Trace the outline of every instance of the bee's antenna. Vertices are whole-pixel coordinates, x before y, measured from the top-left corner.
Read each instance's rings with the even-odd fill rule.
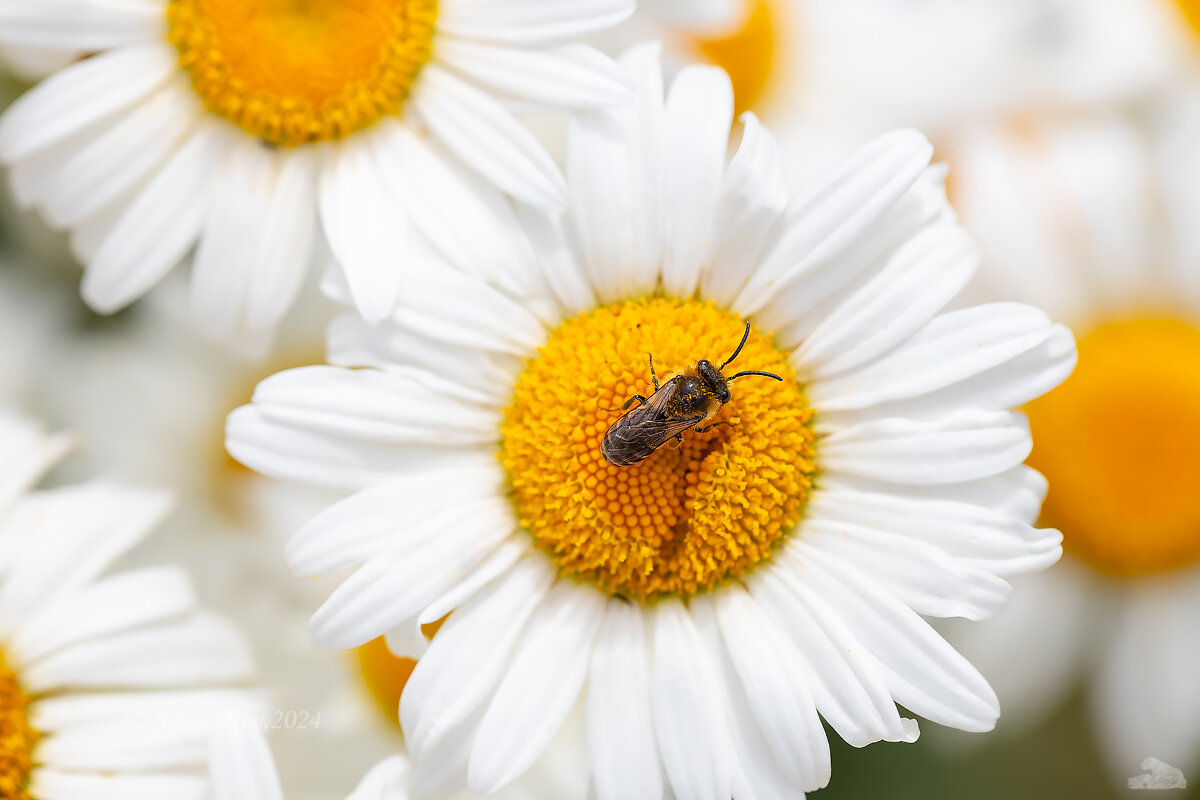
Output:
[[[782,377],[775,374],[763,371],[758,371],[753,370],[749,371],[744,371],[734,375],[726,380],[728,383],[738,378],[746,376],[760,376],[772,378],[778,381],[783,381]]]
[[[738,356],[742,350],[748,338],[751,326],[750,322],[747,321],[742,339],[733,354],[723,363],[718,367],[718,371],[722,370]]]

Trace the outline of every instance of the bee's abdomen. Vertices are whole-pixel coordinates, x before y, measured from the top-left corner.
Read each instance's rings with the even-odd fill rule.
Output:
[[[618,423],[609,429],[601,443],[601,453],[607,462],[615,466],[628,466],[642,461],[655,451],[657,447],[647,443],[645,439],[636,435],[630,426]]]

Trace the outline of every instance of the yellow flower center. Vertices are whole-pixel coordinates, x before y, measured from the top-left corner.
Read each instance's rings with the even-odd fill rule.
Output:
[[[1177,0],[1179,6],[1186,20],[1197,34],[1200,34],[1200,0]]]
[[[679,447],[668,441],[643,460],[625,468],[611,465],[600,452],[608,428],[622,415],[621,406],[636,393],[648,397],[654,392],[647,354],[652,354],[660,381],[665,386],[675,372],[706,358],[718,365],[730,355],[743,334],[743,320],[700,301],[655,297],[610,305],[568,320],[553,332],[539,354],[525,365],[503,423],[501,456],[521,523],[562,572],[587,580],[610,593],[647,601],[664,594],[690,595],[741,575],[766,558],[798,522],[812,486],[814,445],[812,413],[786,357],[762,332],[752,331],[740,356],[723,374],[749,369],[771,371],[785,378],[782,383],[763,377],[745,377],[728,385],[732,397],[706,425],[721,423],[705,432],[687,430]]]
[[[1035,445],[1029,462],[1047,477],[1050,487],[1044,510],[1045,519],[1063,531],[1065,548],[1103,572],[1117,576],[1134,576],[1177,568],[1200,561],[1200,399],[1200,329],[1175,320],[1147,318],[1104,324],[1078,341],[1079,366],[1062,386],[1028,406]]]
[[[399,111],[421,67],[430,59],[437,0],[173,0],[168,7],[169,39],[179,51],[181,64],[207,109],[270,143],[288,147],[345,137]]]
[[[734,89],[736,114],[755,109],[765,93],[771,80],[775,63],[778,34],[769,0],[745,0],[752,6],[743,26],[738,30],[722,38],[697,40],[696,45],[701,54],[713,63],[723,68],[730,76]]]
[[[29,696],[24,693],[14,673],[0,652],[0,798],[7,800],[32,800],[26,791],[33,766],[32,751],[38,737],[38,733],[29,726],[28,717]]]

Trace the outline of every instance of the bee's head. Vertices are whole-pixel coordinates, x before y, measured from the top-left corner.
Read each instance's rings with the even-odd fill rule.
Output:
[[[708,387],[722,404],[729,402],[731,396],[725,379],[720,370],[707,360],[700,360],[697,365],[697,371]]]

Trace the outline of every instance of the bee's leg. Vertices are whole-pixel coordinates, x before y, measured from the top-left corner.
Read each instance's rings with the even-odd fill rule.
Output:
[[[653,384],[656,391],[661,387],[657,378],[652,355],[648,353],[648,357],[651,375]]]
[[[676,434],[672,439],[669,446],[676,449],[682,446],[683,442],[683,438],[682,434]]]
[[[626,410],[636,402],[640,405],[644,405],[648,402],[647,398],[643,396],[634,394],[635,395],[627,400],[621,408],[622,411]]]
[[[725,425],[732,424],[727,421],[720,421],[704,427],[696,427],[692,430],[699,433],[704,433],[709,431],[721,425]]]

